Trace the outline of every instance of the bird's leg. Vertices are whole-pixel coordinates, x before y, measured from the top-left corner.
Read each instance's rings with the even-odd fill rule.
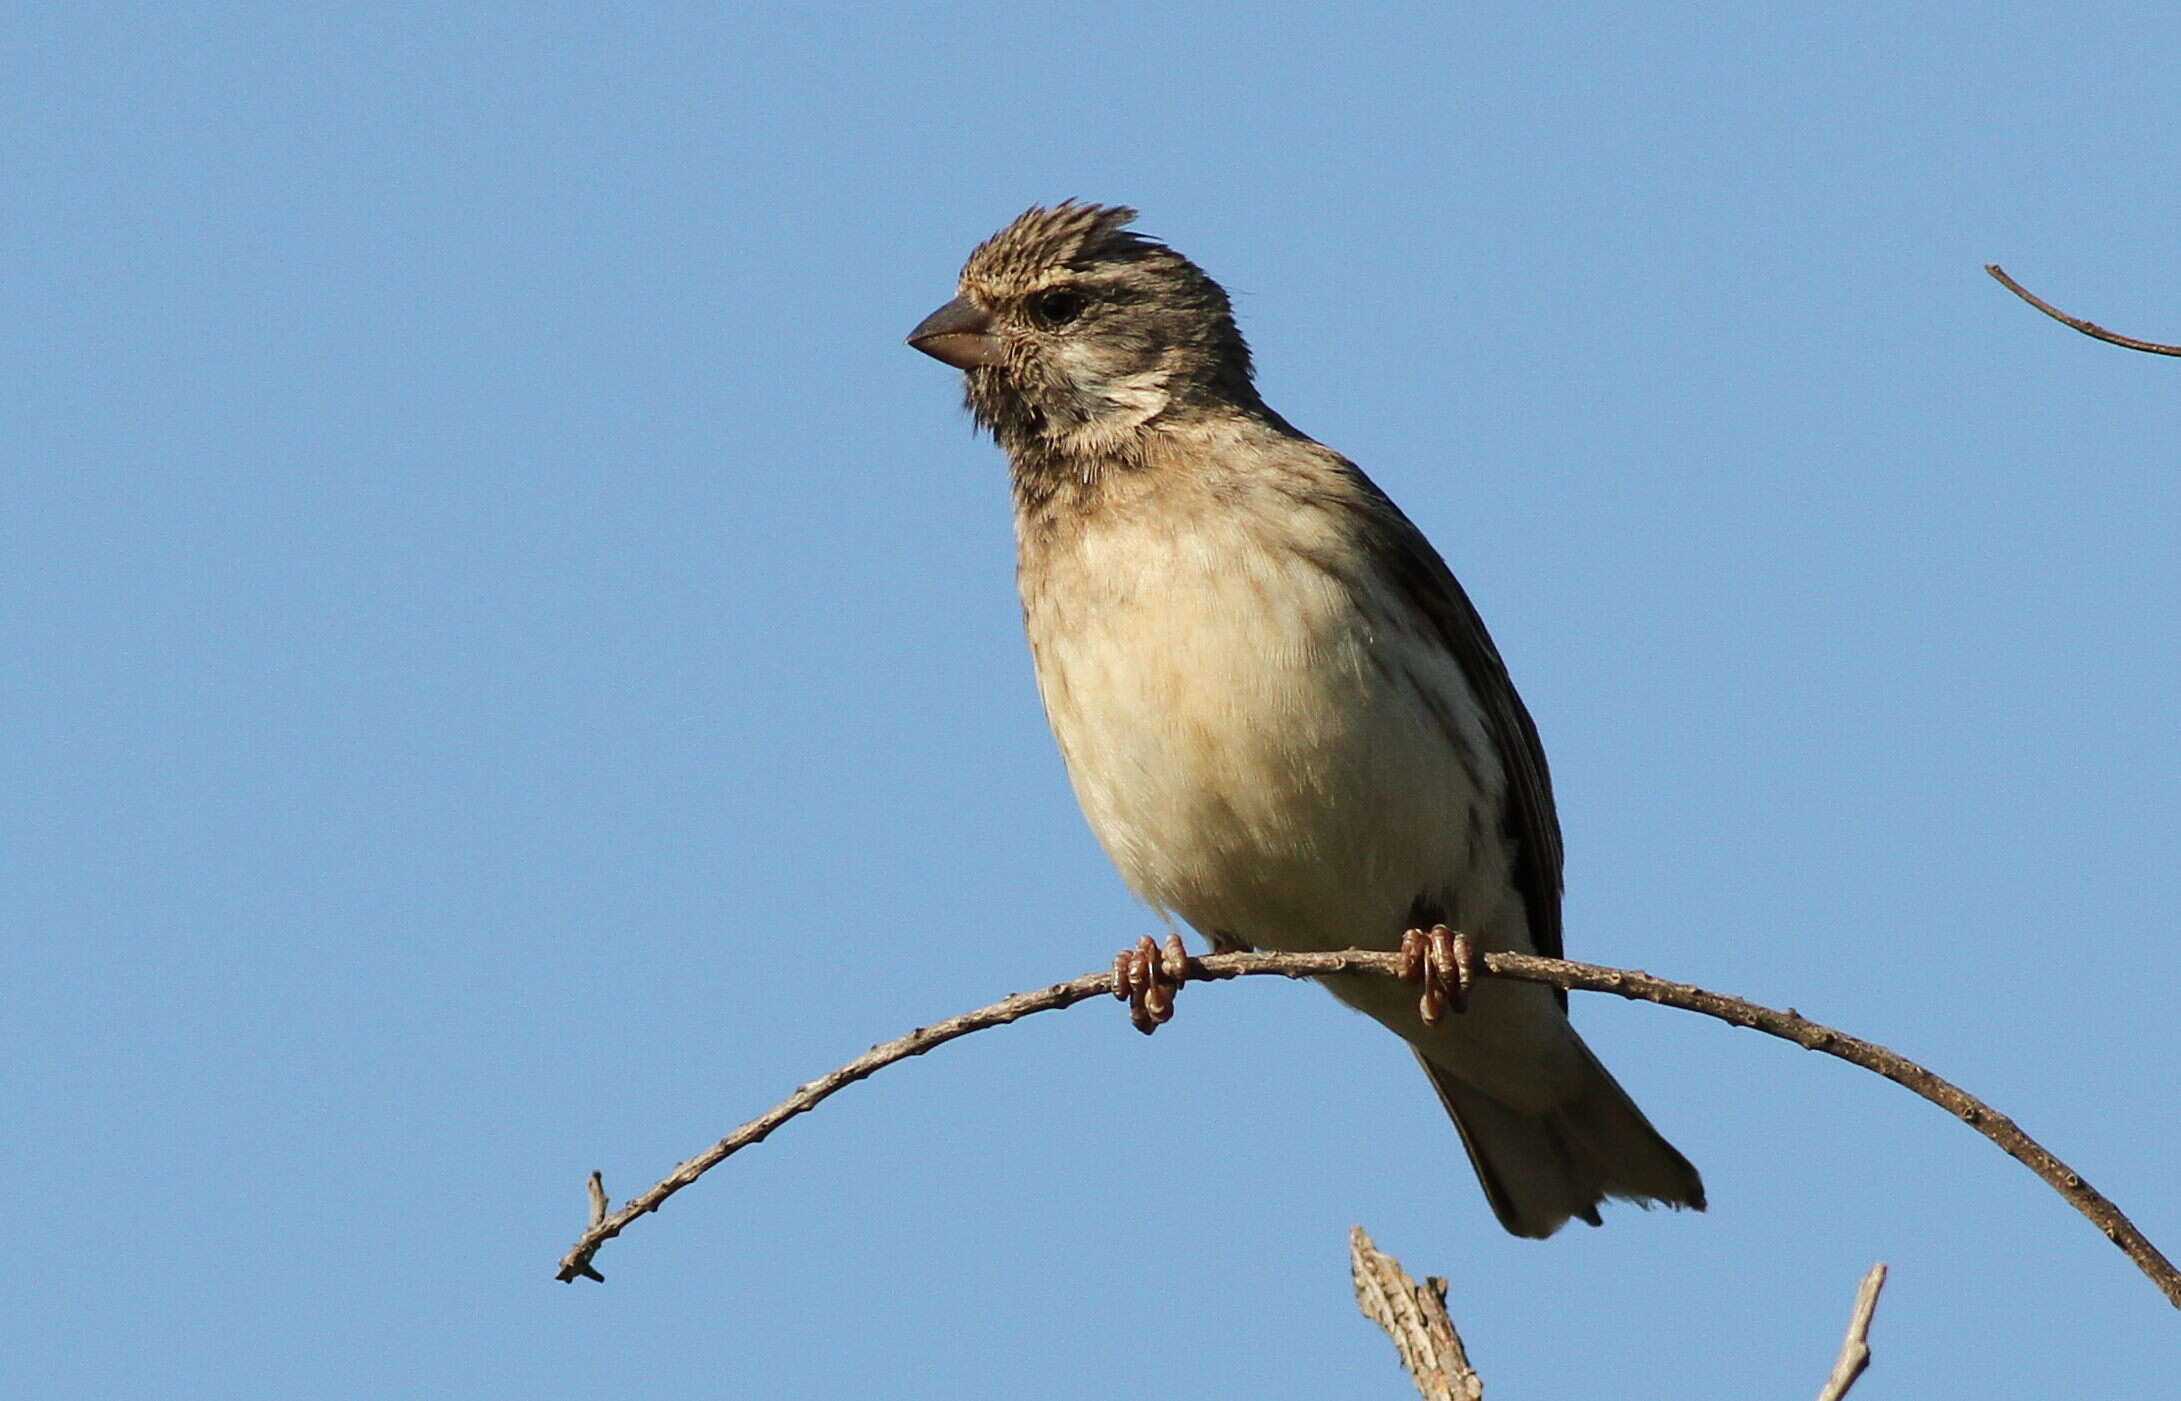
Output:
[[[1156,945],[1148,935],[1116,956],[1114,964],[1114,997],[1129,1003],[1131,1022],[1142,1033],[1149,1035],[1173,1016],[1175,994],[1188,974],[1188,957],[1179,934],[1169,935],[1163,947]]]
[[[1400,975],[1404,981],[1420,982],[1423,986],[1419,1002],[1420,1017],[1426,1026],[1438,1026],[1450,1009],[1457,1014],[1466,1010],[1479,961],[1473,942],[1467,934],[1448,929],[1444,924],[1436,924],[1428,931],[1410,928],[1402,937],[1400,951],[1403,960]]]

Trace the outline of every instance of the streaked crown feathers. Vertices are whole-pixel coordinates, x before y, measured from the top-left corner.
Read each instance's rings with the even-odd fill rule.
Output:
[[[1033,206],[981,243],[971,254],[961,274],[965,283],[1022,284],[1053,272],[1082,269],[1095,262],[1139,257],[1153,250],[1166,251],[1153,239],[1125,230],[1138,214],[1130,207],[1079,203],[1071,198],[1051,207]]]

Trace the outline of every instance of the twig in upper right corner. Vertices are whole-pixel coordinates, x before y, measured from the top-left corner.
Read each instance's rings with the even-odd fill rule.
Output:
[[[2054,319],[2094,339],[2137,351],[2170,356],[2181,356],[2181,346],[2141,340],[2116,334],[2090,321],[2064,313],[2029,291],[1996,264],[1986,264],[1985,271],[2023,300]]]

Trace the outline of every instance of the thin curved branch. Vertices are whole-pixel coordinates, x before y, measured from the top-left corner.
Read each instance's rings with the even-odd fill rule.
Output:
[[[2056,320],[2092,338],[2121,347],[2143,352],[2171,356],[2181,356],[2181,346],[2141,340],[2120,335],[2089,321],[2064,313],[2030,292],[2010,276],[1998,264],[1987,264],[1984,271],[2029,304]]]
[[[2124,1252],[2174,1306],[2181,1309],[2181,1275],[2116,1206],[2005,1116],[1912,1060],[1799,1016],[1641,972],[1512,953],[1480,954],[1480,974],[1578,991],[1600,992],[1695,1012],[1797,1043],[1879,1074],[1951,1113],[2034,1172]],[[590,1263],[601,1246],[715,1166],[841,1090],[887,1066],[974,1032],[1115,992],[1115,974],[1109,970],[1012,997],[890,1040],[797,1090],[789,1097],[682,1164],[653,1187],[591,1224],[559,1264],[557,1279],[602,1278]],[[1313,978],[1348,972],[1401,976],[1401,953],[1348,950],[1328,953],[1233,953],[1186,959],[1183,982],[1210,982],[1250,976]]]

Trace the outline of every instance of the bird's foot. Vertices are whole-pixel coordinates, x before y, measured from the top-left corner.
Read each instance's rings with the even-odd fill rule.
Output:
[[[1114,964],[1114,997],[1129,1003],[1131,1023],[1147,1036],[1172,1017],[1175,995],[1188,973],[1188,956],[1179,935],[1170,935],[1161,948],[1148,935],[1116,956]]]
[[[1450,1010],[1458,1014],[1467,1009],[1469,993],[1477,977],[1478,955],[1470,936],[1437,923],[1428,931],[1413,929],[1404,932],[1400,947],[1402,980],[1423,984],[1419,1002],[1420,1017],[1426,1026],[1437,1026]]]

